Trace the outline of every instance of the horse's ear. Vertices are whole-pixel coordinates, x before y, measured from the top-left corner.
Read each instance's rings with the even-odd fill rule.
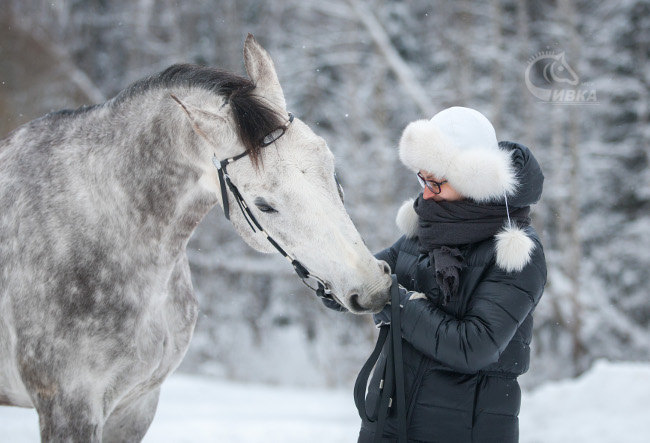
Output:
[[[213,112],[206,111],[180,99],[174,94],[170,94],[170,96],[181,108],[185,113],[189,119],[195,132],[209,140],[207,133],[208,134],[213,129],[215,125],[221,125],[227,122],[227,117]]]
[[[286,104],[283,92],[279,82],[273,62],[269,54],[256,40],[253,35],[249,33],[244,44],[244,61],[247,74],[256,86],[259,91],[259,95],[271,101],[273,105],[280,107],[282,111],[286,111]]]

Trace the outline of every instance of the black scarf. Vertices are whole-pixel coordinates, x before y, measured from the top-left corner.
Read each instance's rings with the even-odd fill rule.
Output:
[[[414,209],[419,218],[418,232],[420,252],[429,254],[431,263],[435,265],[436,280],[443,294],[443,304],[447,303],[456,293],[458,289],[459,272],[465,265],[462,254],[457,246],[478,242],[492,237],[507,223],[506,206],[499,204],[478,204],[469,200],[451,201],[444,201],[426,200],[420,195],[414,203]],[[530,224],[529,212],[531,207],[527,206],[519,208],[510,207],[510,217],[513,223],[523,227]]]

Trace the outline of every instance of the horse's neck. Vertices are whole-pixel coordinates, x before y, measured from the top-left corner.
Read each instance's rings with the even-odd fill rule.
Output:
[[[95,165],[103,171],[103,177],[110,177],[120,191],[116,197],[125,200],[116,204],[122,207],[128,223],[134,223],[133,232],[137,233],[135,241],[141,242],[171,259],[185,248],[186,243],[199,222],[217,202],[216,195],[208,191],[202,183],[205,172],[205,164],[211,162],[208,157],[200,165],[190,144],[196,143],[196,135],[192,132],[191,127],[181,120],[177,121],[161,110],[143,110],[139,113],[136,105],[126,103],[123,107],[124,114],[114,113],[116,119],[125,119],[121,115],[139,116],[122,122],[119,128],[115,128],[115,120],[108,119],[112,124],[112,130],[124,135],[105,151],[106,164]],[[100,155],[96,162],[103,161]]]

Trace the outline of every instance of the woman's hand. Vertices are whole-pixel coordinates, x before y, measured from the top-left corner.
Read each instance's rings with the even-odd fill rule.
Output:
[[[401,285],[399,285],[400,307],[401,309],[405,306],[407,302],[417,299],[426,299],[425,295],[419,292],[409,291]],[[391,324],[391,305],[390,300],[383,309],[383,310],[378,313],[373,315],[373,319],[377,327],[379,327]]]

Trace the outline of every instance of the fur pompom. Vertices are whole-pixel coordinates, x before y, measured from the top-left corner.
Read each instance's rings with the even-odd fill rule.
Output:
[[[496,261],[497,265],[508,272],[514,271],[519,272],[529,263],[535,244],[531,238],[520,228],[515,226],[510,227],[506,226],[500,232],[495,235],[496,243]]]
[[[417,235],[418,223],[418,216],[413,207],[414,199],[407,199],[402,205],[398,211],[396,218],[396,223],[401,232],[409,238],[415,237]]]

